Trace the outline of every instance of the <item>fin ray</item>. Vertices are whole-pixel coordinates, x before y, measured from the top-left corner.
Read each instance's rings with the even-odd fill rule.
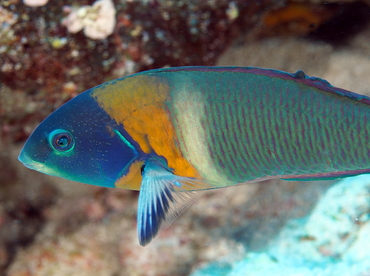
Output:
[[[141,187],[139,196],[137,220],[138,224],[137,230],[140,245],[145,246],[156,236],[161,229],[164,229],[171,225],[173,221],[181,215],[198,197],[202,193],[194,190],[205,190],[215,187],[199,179],[185,177],[181,177],[174,174],[166,168],[162,166],[157,161],[149,161],[144,167]]]

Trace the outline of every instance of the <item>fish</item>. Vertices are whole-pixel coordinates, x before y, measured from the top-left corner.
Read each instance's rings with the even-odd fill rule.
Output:
[[[166,228],[177,218],[206,190],[221,188],[273,179],[292,181],[308,181],[334,179],[361,174],[370,173],[370,98],[333,86],[324,79],[307,76],[301,69],[294,73],[255,67],[213,67],[193,66],[155,69],[112,80],[85,91],[55,110],[33,131],[20,152],[19,159],[26,167],[50,175],[88,184],[114,188],[120,188],[139,191],[137,218],[137,234],[140,245],[144,246],[150,243],[161,229]]]

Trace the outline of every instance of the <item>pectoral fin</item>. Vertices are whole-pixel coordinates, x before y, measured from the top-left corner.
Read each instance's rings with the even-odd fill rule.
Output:
[[[192,204],[201,193],[194,190],[202,190],[211,188],[211,186],[201,180],[190,178],[177,176],[157,162],[151,161],[146,164],[143,171],[143,177],[139,195],[137,219],[138,223],[137,231],[140,245],[145,246],[156,236],[161,228],[166,228]]]

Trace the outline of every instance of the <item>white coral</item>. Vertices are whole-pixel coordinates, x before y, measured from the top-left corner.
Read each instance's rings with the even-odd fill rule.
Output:
[[[23,0],[23,1],[25,5],[34,7],[43,6],[47,4],[48,0]]]
[[[67,27],[68,31],[72,33],[76,33],[84,29],[85,36],[95,39],[103,39],[112,34],[113,33],[116,22],[115,16],[116,12],[113,2],[110,0],[100,0],[95,2],[92,6],[83,6],[75,10],[71,11],[67,18],[62,21],[62,24]]]

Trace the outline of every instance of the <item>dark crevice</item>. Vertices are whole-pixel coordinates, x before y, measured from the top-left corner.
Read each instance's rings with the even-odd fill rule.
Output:
[[[346,44],[357,34],[366,28],[370,22],[370,6],[362,2],[356,2],[352,3],[348,3],[336,4],[337,11],[335,16],[328,21],[321,24],[319,28],[307,35],[306,38],[312,40],[317,40],[322,41],[338,46]]]

